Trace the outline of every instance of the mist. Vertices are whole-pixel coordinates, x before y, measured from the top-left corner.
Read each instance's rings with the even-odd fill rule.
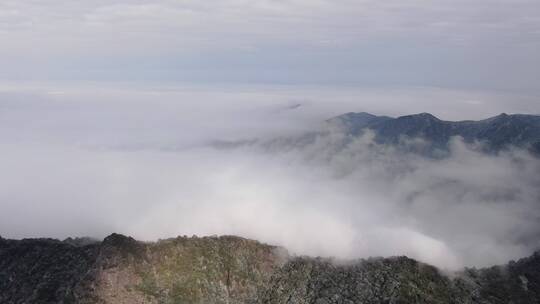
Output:
[[[452,139],[449,155],[443,159],[431,159],[374,142],[370,133],[351,140],[338,131],[319,136],[314,142],[302,145],[278,145],[250,144],[224,149],[211,144],[216,141],[270,140],[274,138],[290,138],[322,128],[325,119],[350,111],[368,111],[376,114],[403,115],[418,112],[430,112],[444,119],[480,119],[503,112],[540,113],[534,96],[514,96],[476,91],[453,91],[435,88],[318,88],[293,86],[255,87],[129,87],[78,87],[57,85],[37,86],[4,87],[0,92],[0,235],[10,238],[88,236],[101,238],[113,232],[123,233],[144,241],[183,235],[235,234],[282,246],[292,253],[349,258],[376,256],[405,255],[451,270],[464,266],[487,266],[526,256],[540,247],[540,189],[540,162],[525,151],[514,150],[494,155],[484,154],[457,138]],[[410,144],[418,144],[419,139],[411,139]]]

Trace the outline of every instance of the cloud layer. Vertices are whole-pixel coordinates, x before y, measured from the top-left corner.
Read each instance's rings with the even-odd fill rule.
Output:
[[[435,85],[458,88],[521,89],[538,92],[537,84],[539,65],[540,5],[535,0],[505,1],[452,1],[448,0],[424,1],[366,1],[288,0],[284,1],[262,0],[251,1],[223,0],[209,2],[160,0],[154,1],[125,0],[76,2],[59,0],[48,0],[35,2],[6,0],[0,3],[0,39],[5,42],[0,47],[1,78],[14,80],[72,79],[150,81],[234,82],[391,84],[400,85]]]
[[[350,258],[377,255],[405,254],[445,267],[499,263],[528,254],[538,247],[539,162],[520,150],[494,156],[479,155],[455,138],[449,158],[437,162],[374,144],[368,135],[344,145],[340,134],[332,134],[300,148],[274,147],[271,152],[259,146],[213,149],[210,142],[293,136],[319,128],[323,120],[353,110],[393,116],[428,111],[446,120],[481,119],[504,112],[539,114],[540,44],[540,2],[532,0],[493,1],[437,0],[430,1],[324,0],[254,0],[180,1],[104,0],[82,1],[56,0],[30,1],[4,0],[0,2],[0,150],[0,233],[6,237],[91,235],[100,238],[116,230],[145,240],[184,234],[238,234],[286,246],[294,252]]]
[[[450,117],[460,111],[482,117],[485,106],[467,101],[479,98],[492,107],[512,108],[502,97],[486,94],[421,89],[366,93],[361,90],[340,95],[335,92],[277,88],[235,90],[228,88],[205,90],[201,88],[151,89],[50,87],[3,90],[0,96],[1,113],[0,230],[4,237],[48,236],[61,238],[74,235],[102,237],[114,231],[149,240],[179,235],[236,234],[282,245],[299,254],[334,256],[345,258],[404,254],[447,268],[469,265],[484,266],[528,255],[539,246],[540,162],[522,151],[513,151],[497,156],[478,154],[455,138],[449,158],[438,161],[396,151],[393,147],[374,144],[369,134],[344,145],[343,134],[333,133],[308,145],[289,147],[250,146],[233,149],[217,149],[207,144],[213,141],[287,136],[318,128],[321,121],[339,112],[380,110],[379,114],[408,113],[410,106],[425,107],[435,95],[441,102],[434,108]],[[385,111],[372,101],[375,95],[388,107]],[[335,104],[328,104],[327,96],[333,96]]]

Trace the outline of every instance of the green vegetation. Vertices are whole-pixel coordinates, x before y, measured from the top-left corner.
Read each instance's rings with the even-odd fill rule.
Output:
[[[440,273],[438,269],[405,257],[380,258],[343,262],[320,258],[298,257],[287,258],[275,247],[236,237],[182,237],[151,243],[142,243],[120,235],[112,235],[99,244],[77,245],[51,240],[30,240],[16,241],[0,239],[0,303],[135,303],[158,304],[288,304],[417,303],[475,303],[479,304],[520,303],[538,303],[540,299],[540,254],[506,265],[482,269],[466,269],[449,277]]]

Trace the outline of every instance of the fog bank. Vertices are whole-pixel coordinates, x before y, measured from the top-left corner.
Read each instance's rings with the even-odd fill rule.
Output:
[[[394,147],[375,144],[370,133],[344,145],[343,134],[335,133],[319,137],[314,143],[296,147],[279,147],[270,150],[258,145],[241,146],[233,149],[217,149],[207,144],[215,140],[234,140],[288,136],[319,128],[324,119],[347,111],[364,111],[393,115],[397,113],[424,112],[436,109],[443,118],[455,119],[462,110],[468,118],[483,118],[490,115],[475,103],[459,101],[482,97],[492,110],[528,108],[527,114],[538,110],[534,103],[510,103],[502,96],[475,92],[452,92],[436,89],[405,89],[369,92],[328,90],[318,94],[296,88],[264,90],[253,89],[210,91],[199,88],[164,90],[103,89],[99,90],[26,88],[19,90],[3,90],[0,95],[0,147],[3,153],[0,162],[0,231],[2,236],[15,238],[45,236],[50,237],[85,236],[101,237],[117,231],[145,240],[185,235],[234,234],[284,246],[294,253],[352,258],[379,255],[406,255],[446,268],[457,268],[465,265],[486,266],[525,256],[539,248],[540,218],[540,162],[523,151],[517,150],[490,156],[476,152],[456,138],[452,141],[450,156],[439,161],[397,151]],[[400,100],[404,101],[402,107],[389,108]],[[429,102],[433,97],[440,101],[435,105]],[[383,107],[376,100],[388,100]]]

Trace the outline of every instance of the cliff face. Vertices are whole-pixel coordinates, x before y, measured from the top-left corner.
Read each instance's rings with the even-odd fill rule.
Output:
[[[48,239],[38,239],[17,241],[0,239],[0,303],[244,303],[463,303],[538,303],[540,299],[540,254],[507,265],[483,269],[466,269],[449,277],[441,274],[436,268],[405,257],[375,258],[342,263],[320,258],[288,257],[283,249],[236,237],[181,237],[150,243],[143,243],[122,235],[114,234],[99,243],[62,242]]]

